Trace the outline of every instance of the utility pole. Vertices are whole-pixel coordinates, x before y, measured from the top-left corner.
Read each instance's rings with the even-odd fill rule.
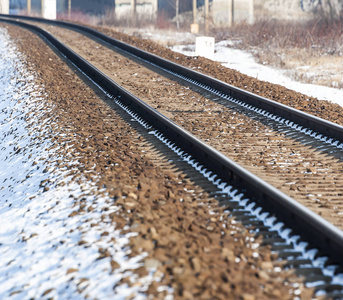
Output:
[[[71,0],[68,0],[68,19],[72,18],[71,17]]]
[[[208,33],[209,29],[209,0],[205,0],[205,32]]]
[[[229,0],[229,1],[228,22],[229,27],[232,27],[234,24],[234,0]]]
[[[176,19],[177,29],[179,29],[179,0],[176,0]]]
[[[27,12],[29,16],[31,13],[31,0],[27,0]]]
[[[136,8],[137,0],[131,0],[131,5],[132,21],[132,26],[135,27],[136,25]]]

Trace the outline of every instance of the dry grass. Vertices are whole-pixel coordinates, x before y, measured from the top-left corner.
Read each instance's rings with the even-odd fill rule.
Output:
[[[320,19],[303,22],[268,20],[261,20],[252,25],[241,24],[230,29],[215,32],[217,40],[230,38],[239,39],[241,42],[237,44],[238,48],[246,50],[254,54],[255,58],[261,63],[288,70],[289,75],[295,79],[307,83],[319,84],[332,87],[343,88],[343,17],[338,20],[334,20]]]

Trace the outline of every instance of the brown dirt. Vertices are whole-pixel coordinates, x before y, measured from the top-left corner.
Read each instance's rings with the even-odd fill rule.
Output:
[[[274,131],[260,122],[249,118],[242,114],[237,113],[209,100],[188,88],[157,74],[141,65],[136,63],[77,33],[52,26],[40,25],[47,29],[74,50],[115,81],[176,122],[250,171],[323,217],[342,230],[343,202],[340,196],[343,192],[343,162],[340,160],[295,141],[292,137]],[[264,91],[263,82],[259,82],[259,89]],[[245,77],[247,83],[250,77]]]
[[[54,112],[46,112],[46,118],[58,122],[59,128],[50,128],[55,133],[50,137],[62,144],[74,144],[66,151],[70,154],[76,154],[80,162],[77,170],[72,170],[76,183],[80,176],[86,176],[91,180],[95,180],[100,188],[106,187],[106,191],[116,200],[111,205],[120,205],[119,214],[110,215],[113,221],[119,229],[129,224],[130,230],[139,232],[139,236],[131,239],[133,254],[147,250],[150,258],[145,260],[145,266],[139,269],[138,274],[142,275],[147,272],[146,267],[157,262],[158,270],[164,274],[160,284],[172,286],[175,290],[175,299],[264,299],[268,298],[287,299],[294,298],[294,289],[290,283],[300,280],[290,273],[273,268],[279,264],[266,246],[252,250],[253,239],[244,228],[228,219],[216,202],[201,191],[182,176],[156,166],[147,155],[142,155],[142,138],[109,107],[102,102],[38,37],[23,29],[1,24],[8,29],[9,34],[27,61],[27,67],[37,73],[37,85],[44,86],[48,97],[55,107]],[[147,292],[154,298],[163,298],[165,292],[157,292],[158,283],[154,283]],[[87,212],[87,208],[82,205],[82,199],[78,199],[75,214]],[[300,284],[301,297],[309,299],[312,291],[306,289]],[[109,255],[103,248],[100,254]],[[67,167],[63,161],[58,167]],[[216,213],[210,214],[210,209]]]

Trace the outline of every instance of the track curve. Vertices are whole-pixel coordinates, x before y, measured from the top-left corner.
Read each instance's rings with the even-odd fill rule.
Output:
[[[26,26],[32,30],[40,32],[51,43],[68,57],[96,83],[109,94],[114,95],[119,98],[134,111],[144,112],[142,117],[148,122],[153,124],[156,128],[189,153],[201,162],[206,162],[209,170],[213,170],[219,175],[231,182],[239,183],[247,189],[247,193],[258,202],[268,202],[270,207],[277,207],[278,214],[283,215],[284,220],[292,219],[296,228],[307,228],[308,232],[308,236],[313,243],[319,247],[323,245],[331,244],[329,251],[334,251],[337,255],[337,259],[342,251],[342,233],[332,226],[304,208],[288,197],[284,195],[271,186],[265,183],[240,167],[219,152],[200,141],[179,126],[169,120],[136,97],[124,90],[114,82],[102,74],[79,56],[56,40],[50,35],[43,30],[31,25],[21,25]],[[319,237],[318,232],[324,235]]]

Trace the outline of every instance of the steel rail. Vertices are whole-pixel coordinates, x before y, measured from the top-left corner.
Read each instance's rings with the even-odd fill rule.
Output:
[[[43,22],[48,24],[52,24],[87,33],[118,48],[169,71],[173,72],[205,85],[216,91],[240,100],[248,104],[264,110],[272,114],[286,119],[299,125],[312,130],[325,136],[333,138],[343,144],[343,126],[337,124],[312,115],[288,106],[280,103],[257,95],[239,88],[235,87],[217,79],[193,70],[153,54],[110,37],[98,31],[88,27],[64,21],[54,20],[49,20],[41,18],[16,15],[0,15],[0,16],[17,19],[21,19],[30,21]]]
[[[187,152],[202,163],[207,169],[212,171],[220,177],[224,182],[228,182],[241,187],[246,196],[274,214],[289,227],[311,244],[311,246],[318,248],[322,255],[326,255],[330,258],[332,262],[339,264],[343,267],[343,232],[333,225],[318,215],[314,213],[299,203],[248,171],[218,151],[197,138],[187,131],[123,88],[61,42],[46,31],[34,25],[10,19],[0,18],[1,21],[20,26],[39,34],[51,47],[60,53],[89,78],[100,88],[106,93],[117,98],[123,103],[128,106],[139,115],[148,123],[161,132],[182,149]]]

